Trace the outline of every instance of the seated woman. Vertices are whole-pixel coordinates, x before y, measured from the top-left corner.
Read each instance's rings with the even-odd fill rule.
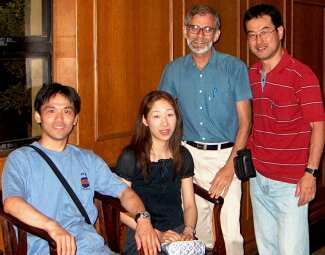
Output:
[[[118,160],[117,167],[117,173],[140,197],[144,203],[146,209],[150,214],[151,220],[161,243],[183,240],[193,240],[194,236],[194,231],[197,219],[197,211],[195,202],[192,178],[194,174],[193,160],[188,150],[181,145],[182,129],[182,122],[179,110],[177,105],[173,98],[167,93],[162,91],[153,91],[146,95],[142,102],[136,119],[135,132],[132,139],[131,144],[124,149]],[[137,224],[134,219],[125,214],[121,214],[121,219],[128,227],[126,240],[124,248],[126,255],[134,255],[138,254],[134,235]],[[149,216],[147,215],[140,215],[143,217]],[[184,210],[182,208],[182,201]]]

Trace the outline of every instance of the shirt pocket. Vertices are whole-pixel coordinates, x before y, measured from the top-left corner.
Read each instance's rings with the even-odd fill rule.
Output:
[[[283,90],[276,92],[278,93],[273,93],[273,97],[271,99],[271,113],[276,122],[280,124],[289,124],[302,117],[301,112],[300,106],[298,100],[298,99],[294,94],[292,90],[293,89],[281,89]]]

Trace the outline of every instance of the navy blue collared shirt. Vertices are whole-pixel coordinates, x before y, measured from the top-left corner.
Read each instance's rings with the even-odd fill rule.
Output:
[[[238,119],[236,105],[238,101],[251,99],[252,95],[250,89],[246,65],[239,59],[229,55],[218,52],[213,47],[211,57],[203,70],[199,70],[190,54],[175,60],[166,66],[160,82],[159,89],[170,93],[177,99],[181,111],[184,123],[184,130],[183,139],[189,141],[215,142],[214,143],[229,141],[234,142],[238,128]]]

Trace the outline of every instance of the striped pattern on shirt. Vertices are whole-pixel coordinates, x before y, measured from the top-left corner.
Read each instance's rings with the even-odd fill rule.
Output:
[[[321,121],[325,120],[324,106],[322,101],[321,92],[318,80],[310,68],[295,59],[285,52],[279,64],[270,72],[266,76],[266,83],[264,88],[262,88],[261,79],[261,73],[262,63],[257,63],[250,68],[249,75],[253,97],[253,124],[252,133],[249,142],[249,146],[252,150],[254,163],[257,170],[263,175],[274,180],[290,183],[297,183],[302,176],[308,160],[309,145],[311,136],[311,122]]]

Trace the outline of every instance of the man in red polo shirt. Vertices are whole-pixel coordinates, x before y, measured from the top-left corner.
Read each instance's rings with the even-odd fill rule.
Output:
[[[249,144],[252,151],[254,163],[257,172],[257,177],[251,180],[251,195],[253,210],[255,233],[259,254],[264,255],[274,254],[289,255],[309,255],[308,210],[308,203],[314,198],[316,190],[316,178],[319,173],[318,169],[324,145],[324,125],[325,115],[319,82],[311,69],[289,55],[286,50],[282,48],[281,42],[284,36],[284,30],[281,15],[275,7],[263,3],[252,7],[246,11],[244,18],[244,26],[250,50],[260,61],[250,68],[249,74],[253,98],[253,126]]]

